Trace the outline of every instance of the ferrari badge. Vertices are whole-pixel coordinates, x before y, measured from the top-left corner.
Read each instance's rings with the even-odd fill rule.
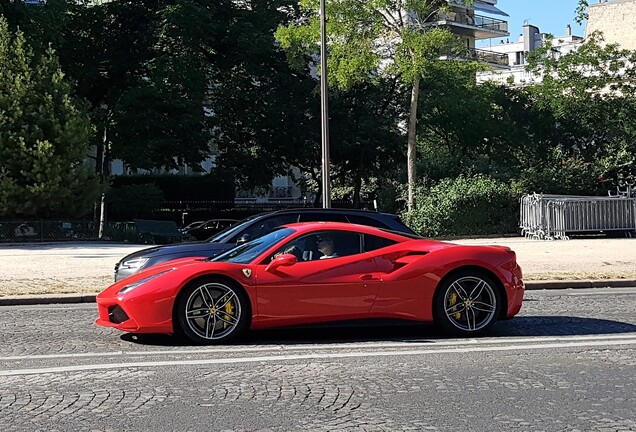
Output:
[[[243,272],[245,276],[249,278],[251,275],[251,269],[247,268],[243,269],[242,268],[242,272]]]

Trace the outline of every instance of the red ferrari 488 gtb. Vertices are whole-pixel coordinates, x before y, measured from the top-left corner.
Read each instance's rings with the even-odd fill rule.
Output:
[[[156,265],[115,283],[97,296],[99,315],[96,324],[134,333],[174,333],[184,335],[195,343],[223,343],[249,329],[374,318],[389,318],[436,323],[443,331],[460,336],[472,336],[484,333],[499,319],[513,318],[521,308],[524,291],[521,270],[516,261],[515,253],[505,246],[468,246],[430,240],[375,228],[345,223],[315,222],[286,225],[250,242],[242,244],[214,258],[185,258]]]

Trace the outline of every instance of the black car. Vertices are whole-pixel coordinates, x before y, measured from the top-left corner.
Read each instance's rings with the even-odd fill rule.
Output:
[[[239,244],[261,236],[278,226],[291,223],[325,221],[353,223],[387,229],[410,234],[416,234],[403,223],[397,215],[363,210],[339,209],[315,209],[291,209],[259,214],[246,219],[218,233],[204,242],[185,243],[161,246],[144,249],[128,255],[118,262],[115,267],[115,281],[120,280],[150,266],[174,259],[195,256],[214,256]]]
[[[205,240],[209,238],[213,235],[221,231],[226,229],[240,221],[233,219],[213,219],[204,222],[198,225],[191,228],[182,230],[183,233],[190,236],[195,238],[197,240]]]

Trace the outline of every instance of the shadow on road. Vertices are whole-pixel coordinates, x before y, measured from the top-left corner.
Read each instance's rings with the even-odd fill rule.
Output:
[[[617,321],[591,318],[560,316],[522,316],[506,321],[499,322],[491,331],[490,336],[569,336],[592,335],[616,334],[636,332],[636,325]]]
[[[231,345],[291,345],[366,342],[433,342],[452,338],[438,332],[434,326],[426,324],[419,324],[391,321],[352,322],[324,325],[251,331]],[[524,316],[497,323],[485,337],[571,336],[616,334],[636,332],[636,325],[615,321],[591,318],[552,316]],[[191,342],[167,335],[145,335],[125,334],[120,337],[126,341],[145,345],[160,346],[192,346]]]

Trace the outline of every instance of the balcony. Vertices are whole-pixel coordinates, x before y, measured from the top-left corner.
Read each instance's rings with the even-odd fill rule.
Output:
[[[463,58],[489,64],[494,66],[505,67],[507,68],[509,65],[509,58],[507,54],[496,53],[491,51],[469,48],[459,57]]]
[[[458,12],[452,11],[441,15],[437,21],[430,24],[436,25],[444,25],[450,27],[452,32],[456,34],[474,37],[476,39],[486,39],[505,36],[509,35],[508,25],[507,21],[466,12]]]

